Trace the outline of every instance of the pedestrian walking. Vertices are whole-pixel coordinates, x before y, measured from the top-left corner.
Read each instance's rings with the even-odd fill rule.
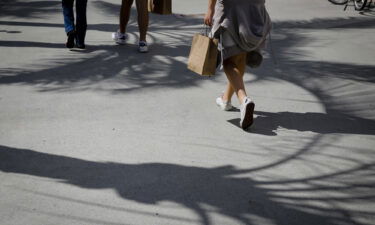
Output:
[[[139,42],[138,51],[142,53],[148,52],[148,48],[146,38],[148,27],[149,21],[148,8],[148,4],[147,0],[136,0],[136,5],[138,17],[138,24],[140,36],[139,37]],[[119,23],[119,27],[118,31],[112,34],[113,40],[118,44],[125,44],[128,37],[126,33],[127,24],[129,20],[131,7],[134,1],[135,0],[122,0],[122,6],[121,4]]]
[[[64,20],[65,30],[67,37],[66,48],[72,48],[75,46],[80,49],[85,49],[85,39],[87,27],[87,20],[86,16],[87,0],[75,0],[76,8],[76,24],[74,18],[74,13],[73,8],[74,0],[62,0],[62,4]]]
[[[259,66],[262,60],[262,56],[259,51],[264,45],[267,36],[271,28],[271,22],[268,14],[265,8],[265,0],[208,0],[209,6],[203,22],[207,25],[212,26],[211,31],[212,36],[219,39],[219,50],[221,53],[221,63],[228,80],[224,93],[216,99],[216,103],[222,110],[227,111],[232,110],[231,98],[235,92],[240,103],[240,127],[245,130],[253,124],[253,116],[255,104],[247,95],[244,84],[243,78],[245,71],[246,65],[253,67]]]

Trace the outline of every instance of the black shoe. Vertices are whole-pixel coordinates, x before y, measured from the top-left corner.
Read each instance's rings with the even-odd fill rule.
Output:
[[[85,50],[85,44],[76,44],[76,47],[81,50]]]
[[[71,32],[68,32],[67,36],[68,36],[66,44],[67,49],[68,48],[72,48],[74,47],[74,43],[75,37],[76,36],[74,31],[69,31]]]

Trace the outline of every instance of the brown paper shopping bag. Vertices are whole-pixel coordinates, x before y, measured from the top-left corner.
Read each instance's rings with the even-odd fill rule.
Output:
[[[201,34],[195,34],[193,38],[192,44],[189,56],[187,68],[201,75],[207,76],[214,75],[216,70],[217,62],[218,51],[217,47],[218,41],[215,39],[210,38]]]
[[[172,14],[172,0],[148,0],[148,11],[153,13],[165,15]]]

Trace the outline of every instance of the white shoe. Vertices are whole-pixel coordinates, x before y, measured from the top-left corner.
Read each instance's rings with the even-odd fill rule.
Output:
[[[148,49],[147,42],[143,41],[139,41],[139,46],[138,51],[141,53],[147,53],[148,51]]]
[[[126,44],[127,36],[128,38],[127,34],[123,33],[121,33],[118,31],[113,33],[112,34],[112,39],[118,44],[122,45]]]
[[[228,111],[234,108],[232,107],[234,106],[232,106],[230,101],[223,101],[222,97],[221,96],[216,99],[216,104],[224,111]]]
[[[252,125],[253,121],[253,115],[255,106],[254,102],[247,97],[246,97],[240,107],[241,118],[240,123],[240,127],[244,130],[245,130]]]

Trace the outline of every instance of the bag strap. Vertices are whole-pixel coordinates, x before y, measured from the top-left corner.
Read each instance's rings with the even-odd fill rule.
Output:
[[[211,30],[211,27],[205,24],[202,25],[204,26],[202,26],[200,34],[204,36],[207,36],[208,37]]]

